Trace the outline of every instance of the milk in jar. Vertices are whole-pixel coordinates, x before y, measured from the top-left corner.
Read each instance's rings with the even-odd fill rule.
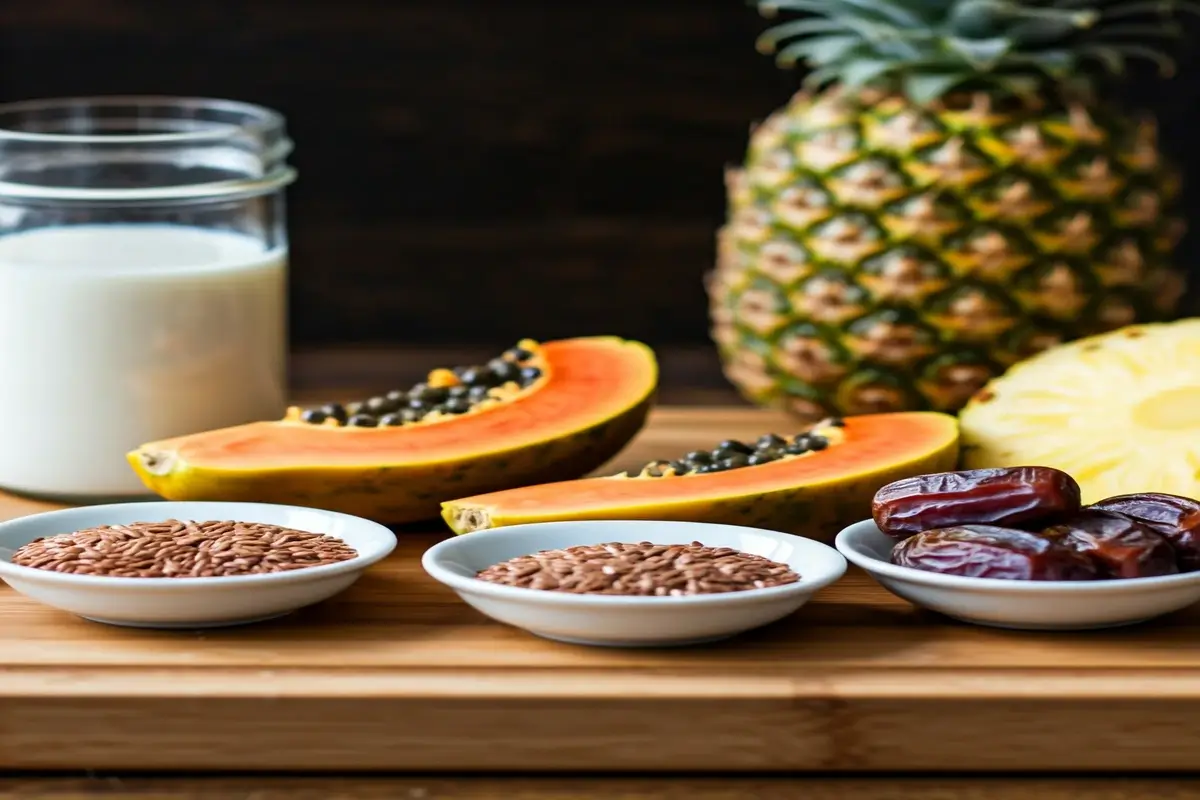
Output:
[[[0,237],[0,419],[7,421],[0,436],[0,487],[40,494],[131,495],[146,491],[125,460],[125,453],[147,441],[249,421],[278,417],[285,407],[286,249],[266,249],[258,239],[237,233],[174,225],[84,225],[46,228]]]
[[[127,452],[152,441],[282,416],[286,407],[288,249],[283,189],[296,177],[286,159],[292,148],[280,113],[239,101],[154,96],[42,99],[0,105],[0,490],[79,503],[152,496],[127,461]]]

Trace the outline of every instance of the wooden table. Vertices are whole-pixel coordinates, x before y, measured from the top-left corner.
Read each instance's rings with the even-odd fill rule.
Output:
[[[238,629],[179,633],[100,626],[39,605],[0,585],[0,770],[233,772],[237,771],[418,772],[727,773],[725,783],[688,783],[690,794],[650,794],[652,786],[684,786],[645,778],[590,796],[566,779],[495,784],[377,778],[352,781],[368,797],[482,797],[504,784],[505,797],[790,797],[796,788],[760,776],[779,771],[824,774],[802,784],[808,797],[910,797],[937,800],[959,782],[947,779],[844,783],[835,773],[1074,771],[1192,771],[1200,764],[1200,608],[1127,630],[1065,634],[1008,632],[968,626],[915,610],[855,570],[788,620],[718,645],[678,650],[609,650],[555,644],[488,621],[422,573],[418,556],[447,533],[434,524],[404,531],[395,554],[340,597],[282,620]],[[661,408],[646,431],[611,467],[624,468],[660,455],[791,426],[783,417],[756,410]],[[297,784],[225,777],[205,794],[163,794],[162,783],[123,780],[131,797],[244,797],[250,785],[291,798]],[[971,780],[971,797],[1068,797],[1080,784],[1015,780],[988,787]],[[0,781],[0,797],[75,797],[94,781],[74,784]],[[1101,781],[1088,798],[1136,797],[1151,784]],[[13,517],[50,508],[47,504],[0,495],[0,516]],[[1191,782],[1156,782],[1154,797],[1193,797]],[[328,780],[313,798],[344,791],[349,779]]]

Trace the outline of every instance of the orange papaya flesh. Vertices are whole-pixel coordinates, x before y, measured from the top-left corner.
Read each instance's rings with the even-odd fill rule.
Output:
[[[879,487],[899,478],[954,469],[960,448],[957,421],[954,416],[936,412],[906,412],[847,417],[841,427],[819,427],[811,431],[830,440],[828,448],[766,463],[710,473],[655,476],[612,476],[555,482],[466,497],[442,503],[442,517],[456,533],[534,522],[592,519],[681,520],[746,525],[791,532],[828,542],[844,526],[869,517],[871,500]]]
[[[436,518],[440,501],[468,492],[484,492],[587,474],[616,454],[643,426],[654,399],[659,368],[652,350],[642,343],[611,337],[581,337],[538,344],[536,359],[544,375],[526,389],[468,413],[393,427],[357,427],[301,422],[296,408],[282,420],[251,423],[144,444],[126,456],[131,466],[149,489],[171,500],[235,500],[294,504],[346,512],[392,524]]]

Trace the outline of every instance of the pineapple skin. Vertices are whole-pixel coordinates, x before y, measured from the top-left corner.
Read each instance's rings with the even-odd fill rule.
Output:
[[[752,131],[744,168],[727,171],[728,219],[717,236],[717,266],[706,278],[714,339],[727,377],[749,401],[785,408],[800,418],[927,409],[956,413],[979,388],[1014,364],[1057,344],[1137,323],[1173,318],[1186,286],[1169,259],[1183,231],[1183,221],[1172,213],[1179,193],[1179,176],[1159,155],[1156,123],[1080,105],[1017,106],[978,92],[919,107],[899,95],[868,90],[851,92],[836,87],[816,95],[801,92]]]
[[[1137,325],[1063,344],[1023,361],[979,391],[960,412],[961,462],[964,469],[1035,465],[1055,467],[1071,474],[1080,485],[1085,505],[1116,495],[1155,492],[1200,498],[1200,317],[1171,322]]]

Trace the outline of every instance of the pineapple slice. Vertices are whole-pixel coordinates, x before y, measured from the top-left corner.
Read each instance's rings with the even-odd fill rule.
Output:
[[[1018,364],[977,393],[960,414],[965,468],[1038,465],[1057,467],[1074,476],[1081,486],[1085,504],[1115,495],[1140,492],[1164,492],[1200,499],[1200,317],[1174,322],[1132,326],[1055,347]]]

